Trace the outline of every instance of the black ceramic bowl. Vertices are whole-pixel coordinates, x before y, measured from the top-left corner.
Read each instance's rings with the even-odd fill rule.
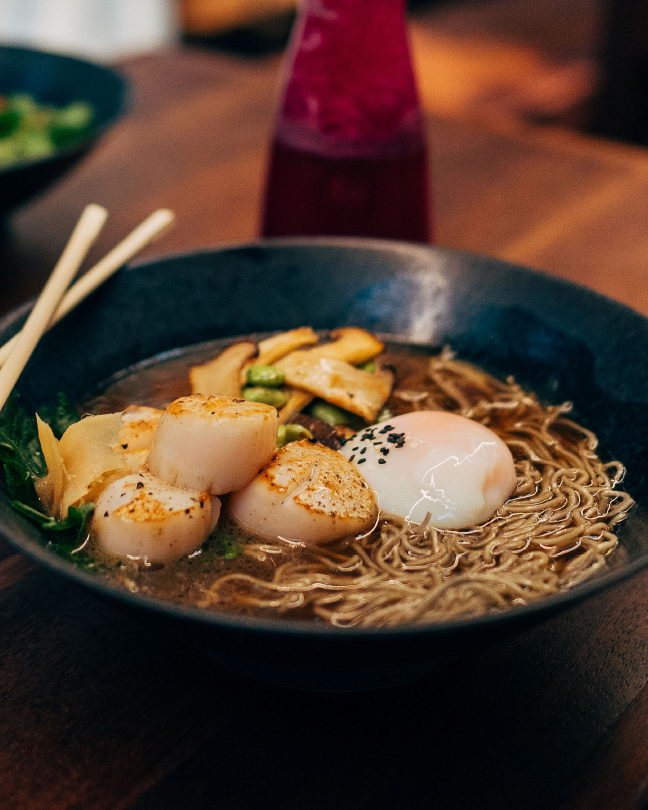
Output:
[[[125,79],[110,68],[72,57],[19,47],[5,46],[0,48],[0,96],[11,93],[28,93],[38,101],[62,106],[74,101],[86,101],[94,109],[94,121],[90,130],[81,140],[60,149],[50,156],[11,165],[0,169],[0,218],[38,193],[42,191],[87,153],[97,140],[126,110],[127,87]]]
[[[10,508],[4,495],[0,497],[0,532],[15,546],[57,572],[176,630],[182,639],[192,634],[200,645],[231,666],[264,679],[305,687],[361,688],[413,678],[459,652],[476,649],[544,619],[624,579],[648,563],[648,486],[646,462],[648,447],[648,319],[587,289],[494,260],[422,246],[363,240],[298,240],[265,242],[163,259],[124,270],[44,338],[19,383],[25,399],[35,407],[61,389],[80,401],[120,369],[175,348],[229,336],[289,328],[305,324],[324,329],[352,323],[411,342],[437,348],[449,342],[464,356],[500,374],[512,374],[550,401],[573,400],[577,417],[599,434],[604,456],[621,459],[628,467],[627,488],[638,502],[620,533],[622,549],[599,576],[567,592],[508,612],[448,623],[390,629],[333,629],[300,622],[233,617],[164,603],[120,590],[75,568],[45,549],[39,531]],[[0,342],[8,338],[20,324],[24,311],[9,315],[0,325]]]

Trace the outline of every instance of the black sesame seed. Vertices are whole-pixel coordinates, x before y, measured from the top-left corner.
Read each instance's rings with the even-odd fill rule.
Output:
[[[128,445],[126,442],[125,444],[121,444],[122,449],[126,450],[127,448],[128,450]]]
[[[366,446],[360,450],[360,454],[363,455],[365,454],[367,449]]]
[[[136,485],[136,489],[141,489],[144,487],[144,483],[141,481],[139,481]]]
[[[108,517],[109,516],[109,512],[107,511],[104,512],[104,517]]]
[[[387,459],[381,458],[377,460],[379,464],[385,464]]]
[[[366,460],[366,458],[362,458],[360,459],[359,459],[357,463],[360,464],[365,462]]]
[[[353,462],[355,458],[355,454],[354,454],[350,457],[349,461],[352,462]]]
[[[380,453],[385,456],[389,454],[389,448],[383,447],[380,448]]]

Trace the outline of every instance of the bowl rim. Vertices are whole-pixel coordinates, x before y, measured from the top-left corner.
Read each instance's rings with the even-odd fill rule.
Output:
[[[40,157],[22,160],[0,167],[0,179],[8,177],[11,173],[37,166],[43,166],[69,156],[82,152],[103,135],[130,110],[132,99],[132,86],[125,74],[111,66],[71,54],[24,46],[16,44],[0,44],[0,53],[14,52],[29,55],[46,56],[64,63],[81,65],[85,68],[94,69],[107,75],[114,79],[118,90],[117,102],[114,111],[99,124],[91,126],[83,137],[71,144],[58,148],[51,154]]]
[[[644,551],[635,559],[621,567],[580,583],[574,587],[524,605],[510,608],[501,612],[415,625],[399,625],[391,627],[349,627],[343,628],[296,619],[254,617],[193,607],[139,593],[134,593],[77,567],[35,540],[24,541],[12,538],[0,524],[0,537],[14,548],[75,582],[88,586],[93,592],[135,608],[192,624],[232,632],[269,633],[278,637],[308,636],[313,639],[343,641],[437,637],[490,630],[535,619],[546,618],[630,578],[648,566],[648,551]],[[648,329],[648,318],[630,307],[585,286],[541,271],[481,254],[424,244],[369,238],[341,237],[297,237],[289,238],[255,239],[151,257],[125,266],[119,272],[151,271],[159,264],[253,248],[292,247],[334,247],[429,253],[447,257],[486,261],[504,266],[531,279],[539,276],[562,289],[576,289],[636,318]],[[0,318],[0,334],[10,328],[26,314],[33,302],[29,301]]]

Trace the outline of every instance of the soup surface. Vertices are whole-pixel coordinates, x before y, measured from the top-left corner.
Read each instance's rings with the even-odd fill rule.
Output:
[[[449,349],[437,354],[392,344],[381,359],[395,369],[396,382],[387,407],[393,416],[419,410],[444,410],[466,416],[490,428],[505,442],[514,457],[517,485],[509,500],[485,523],[463,530],[438,529],[382,517],[372,532],[360,538],[350,537],[322,547],[256,539],[246,535],[225,519],[201,549],[180,560],[163,566],[105,559],[106,576],[130,590],[211,610],[289,618],[307,618],[340,626],[381,626],[439,621],[497,611],[524,604],[568,588],[595,574],[618,545],[614,527],[626,517],[633,500],[618,488],[625,472],[620,462],[599,460],[596,436],[568,418],[569,405],[545,405],[510,379],[498,380],[473,365],[457,360]],[[190,349],[129,370],[111,382],[102,394],[86,405],[89,413],[113,413],[134,404],[162,407],[188,392],[188,368],[214,355],[214,348]]]

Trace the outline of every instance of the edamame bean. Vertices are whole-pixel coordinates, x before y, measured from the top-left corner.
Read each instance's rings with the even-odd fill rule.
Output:
[[[318,401],[313,404],[310,409],[310,413],[317,418],[333,426],[339,425],[351,427],[357,426],[359,419],[352,414],[336,406],[324,401]]]
[[[374,360],[370,360],[358,366],[360,369],[370,373],[375,373],[376,369],[376,363]]]
[[[278,409],[285,405],[288,400],[288,395],[285,391],[278,389],[260,386],[249,386],[242,389],[242,394],[243,398],[249,401],[267,404],[273,406]]]
[[[300,440],[305,438],[311,440],[314,438],[312,432],[300,424],[291,423],[284,425],[280,425],[277,434],[277,446],[282,447],[290,442]]]
[[[285,381],[285,376],[283,372],[275,367],[270,365],[254,364],[247,371],[247,383],[253,386],[278,387],[282,385]]]

